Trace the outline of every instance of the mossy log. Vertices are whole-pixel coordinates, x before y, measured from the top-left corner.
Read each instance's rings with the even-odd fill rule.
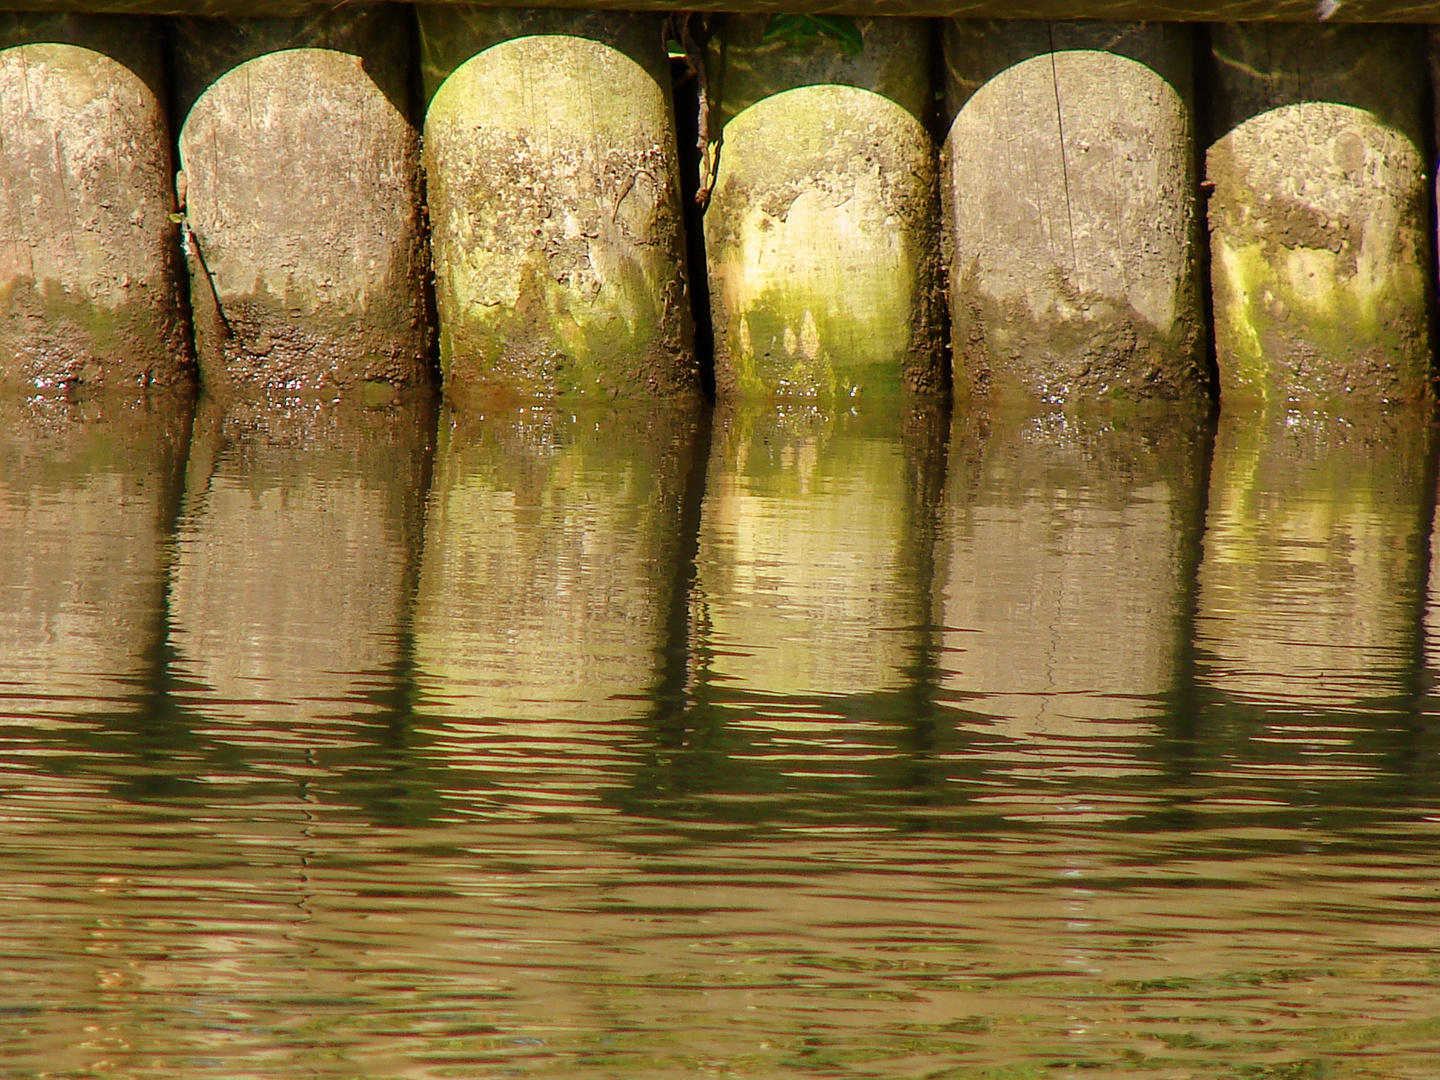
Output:
[[[1426,542],[1434,496],[1433,433],[1425,404],[1379,408],[1365,402],[1342,413],[1286,409],[1222,409],[1210,471],[1203,559],[1198,577],[1196,644],[1202,660],[1198,678],[1220,701],[1240,704],[1246,722],[1254,722],[1256,708],[1316,716],[1316,709],[1349,709],[1368,701],[1403,699],[1414,693],[1421,650],[1418,599],[1425,590]]]
[[[1117,398],[1202,399],[1209,394],[1200,278],[1200,252],[1192,121],[1192,28],[1156,23],[1063,23],[951,20],[945,31],[948,112],[953,118],[942,155],[956,393],[1066,404]]]
[[[150,19],[103,15],[47,16],[0,14],[0,143],[5,150],[0,179],[0,381],[38,387],[170,385],[188,378],[191,369],[178,266],[169,134],[164,101],[158,26]]]
[[[190,231],[191,294],[202,379],[208,384],[297,389],[351,386],[367,380],[409,385],[428,377],[430,334],[424,285],[427,258],[422,228],[418,138],[410,103],[411,21],[401,5],[350,8],[306,19],[178,20],[173,24],[174,62],[179,99],[182,198]]]
[[[403,660],[403,640],[419,555],[426,480],[435,416],[430,393],[397,394],[385,403],[360,391],[333,401],[277,402],[235,393],[203,396],[196,414],[169,599],[174,672],[199,690],[189,698],[192,709],[212,720],[243,722],[235,737],[253,740],[259,724],[280,724],[286,739],[304,739],[306,730],[320,734],[339,720],[376,713],[381,690]],[[208,734],[224,739],[227,728],[217,727]]]
[[[1211,31],[1215,70],[1214,139],[1206,154],[1214,322],[1222,398],[1232,401],[1373,402],[1413,400],[1430,394],[1431,360],[1429,313],[1431,250],[1427,168],[1425,36],[1408,29],[1375,27],[1218,26]]]
[[[924,124],[931,101],[929,72],[930,28],[923,20],[858,20],[863,46],[853,56],[844,42],[823,39],[801,47],[767,35],[765,16],[728,16],[711,42],[710,77],[719,101],[718,163],[713,193],[704,218],[718,393],[723,397],[764,394],[840,398],[897,391],[943,391],[943,315],[938,263],[939,227],[932,139]]]
[[[654,16],[428,6],[419,10],[426,95],[425,152],[442,360],[447,397],[591,398],[692,397],[699,387],[686,276],[671,85],[660,19]]]

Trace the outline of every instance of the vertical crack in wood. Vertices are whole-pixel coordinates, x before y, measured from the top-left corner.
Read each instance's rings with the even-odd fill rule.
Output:
[[[1058,71],[1056,63],[1053,30],[1053,23],[1047,23],[1047,31],[1049,42],[1049,52],[1052,70],[1052,84],[1055,100],[1060,159],[1072,260],[1072,273],[1078,273],[1078,259],[1072,209],[1062,105],[1058,81]]]

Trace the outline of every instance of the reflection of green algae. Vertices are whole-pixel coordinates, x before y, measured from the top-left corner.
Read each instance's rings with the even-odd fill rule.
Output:
[[[1371,406],[1328,415],[1317,410],[1226,408],[1220,417],[1211,469],[1199,598],[1201,648],[1214,659],[1206,680],[1234,700],[1276,706],[1344,705],[1401,691],[1419,644],[1411,601],[1424,590],[1423,542],[1428,530],[1427,493],[1431,491],[1431,431],[1424,406]]]
[[[640,408],[490,409],[483,415],[454,410],[442,425],[427,516],[425,549],[416,602],[415,638],[422,712],[571,721],[625,720],[641,711],[658,678],[682,547],[681,518],[699,419],[690,406],[655,403]]]
[[[861,402],[846,410],[795,404],[778,408],[763,399],[717,411],[708,469],[697,561],[698,590],[705,603],[704,628],[695,648],[703,669],[698,677],[723,698],[753,694],[831,694],[868,702],[866,708],[886,712],[911,688],[909,679],[926,638],[918,628],[931,622],[929,512],[939,486],[930,479],[942,471],[945,442],[938,409]]]
[[[1369,537],[1374,522],[1387,522],[1385,533],[1394,538],[1416,531],[1430,438],[1424,420],[1407,407],[1391,416],[1352,412],[1343,417],[1311,413],[1301,421],[1287,413],[1226,411],[1220,422],[1212,471],[1206,543],[1208,558],[1265,569],[1274,558],[1274,544],[1306,537],[1332,544],[1344,534]],[[1383,544],[1381,551],[1385,558],[1401,560],[1380,576],[1391,581],[1405,580],[1415,571],[1408,548]],[[1376,554],[1358,541],[1345,549],[1349,558]]]

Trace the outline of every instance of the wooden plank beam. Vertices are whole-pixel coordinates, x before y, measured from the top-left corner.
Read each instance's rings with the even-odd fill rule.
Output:
[[[531,0],[530,5],[606,10],[780,12],[948,17],[1242,22],[1246,21],[1440,23],[1440,5],[1433,0],[566,0],[562,2]],[[126,13],[249,16],[300,15],[340,6],[340,2],[315,2],[311,0],[6,0],[4,7],[11,11]],[[448,0],[426,0],[442,5]]]

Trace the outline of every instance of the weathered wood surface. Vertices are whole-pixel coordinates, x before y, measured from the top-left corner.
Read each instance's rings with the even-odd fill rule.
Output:
[[[6,167],[0,178],[0,380],[39,388],[169,384],[188,378],[189,364],[176,266],[169,129],[165,117],[157,28],[148,20],[105,16],[0,16],[0,140]]]
[[[187,216],[194,237],[190,248],[191,294],[202,379],[208,382],[295,388],[347,387],[367,380],[403,384],[426,380],[430,339],[423,284],[427,264],[421,219],[418,133],[409,114],[410,21],[399,5],[380,5],[298,20],[178,20],[171,25],[179,115],[185,119],[178,139]]]
[[[698,394],[699,382],[685,275],[679,170],[669,74],[659,17],[476,8],[422,11],[422,65],[427,98],[424,154],[440,323],[440,358],[447,394],[467,396],[683,397]]]
[[[556,0],[531,5],[602,10],[786,12],[991,18],[1080,19],[1240,22],[1256,21],[1314,22],[1326,11],[1331,22],[1378,22],[1421,23],[1440,21],[1435,0],[1314,0],[1013,0],[745,0]],[[292,16],[340,6],[339,0],[102,0],[10,0],[4,7],[17,11],[67,12],[80,11],[128,13],[252,16]],[[436,7],[464,0],[429,0]]]
[[[921,120],[931,99],[929,72],[915,61],[930,51],[930,25],[922,20],[861,20],[857,26],[864,44],[854,56],[828,40],[803,50],[764,37],[765,18],[738,16],[724,20],[711,46],[710,73],[723,124],[715,189],[705,219],[717,386],[721,397],[765,392],[804,397],[847,397],[896,389],[935,391],[943,388],[943,321],[938,259],[938,210],[932,139]]]
[[[1174,24],[1051,23],[957,20],[946,23],[947,103],[954,120],[945,143],[943,182],[947,211],[956,393],[1070,402],[1105,399],[1197,399],[1207,396],[1191,108],[1193,43],[1191,27]]]
[[[1391,402],[1420,398],[1430,393],[1430,212],[1427,205],[1425,35],[1388,27],[1222,27],[1212,37],[1216,82],[1210,110],[1215,139],[1206,153],[1212,301],[1221,395],[1225,400]]]

